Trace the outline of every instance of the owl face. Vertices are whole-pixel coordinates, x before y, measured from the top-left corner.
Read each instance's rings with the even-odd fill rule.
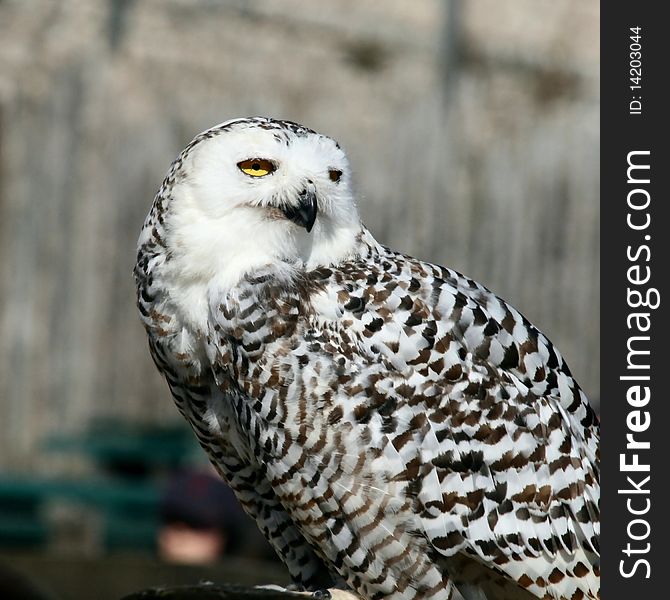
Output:
[[[231,120],[202,133],[182,153],[167,217],[168,242],[173,252],[192,262],[190,269],[207,270],[210,277],[225,271],[235,279],[256,266],[279,260],[286,262],[300,261],[306,265],[326,264],[340,259],[361,226],[350,186],[350,169],[345,155],[334,140],[294,123],[263,118]]]

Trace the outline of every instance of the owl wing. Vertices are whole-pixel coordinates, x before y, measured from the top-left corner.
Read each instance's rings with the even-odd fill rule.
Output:
[[[355,261],[313,271],[302,285],[261,291],[254,285],[240,291],[234,309],[225,301],[213,309],[213,323],[228,335],[219,337],[220,363],[230,370],[247,403],[239,412],[247,414],[257,440],[256,454],[266,464],[272,485],[301,532],[341,574],[365,568],[382,581],[388,565],[403,559],[404,570],[396,569],[394,585],[418,585],[409,572],[433,572],[414,548],[420,535],[458,585],[481,587],[511,580],[537,597],[570,597],[576,589],[589,599],[598,597],[599,488],[597,423],[586,399],[553,345],[515,310],[481,286],[449,270],[389,252],[373,260]]]
[[[396,465],[389,477],[406,477],[411,483],[421,527],[435,549],[447,558],[461,552],[509,577],[542,598],[548,591],[560,597],[570,597],[577,588],[589,597],[597,597],[599,586],[599,454],[597,418],[556,348],[515,309],[477,283],[453,271],[390,252],[371,264],[349,266],[313,299],[318,314],[338,318],[355,349],[370,360],[369,373],[376,380],[380,362],[386,366],[384,387],[394,390],[396,417],[409,407],[405,418],[386,417],[386,460]],[[382,409],[389,398],[375,384],[367,396]]]

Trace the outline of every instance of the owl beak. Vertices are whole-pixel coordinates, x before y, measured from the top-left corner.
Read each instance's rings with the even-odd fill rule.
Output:
[[[282,209],[287,218],[298,225],[304,227],[310,233],[317,217],[317,206],[316,191],[314,186],[311,182],[303,191],[298,194],[299,202],[297,206],[288,206]]]

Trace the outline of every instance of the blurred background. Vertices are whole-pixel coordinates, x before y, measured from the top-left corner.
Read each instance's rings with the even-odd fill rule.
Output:
[[[197,132],[235,116],[264,115],[295,120],[337,139],[350,156],[365,222],[382,243],[465,272],[514,304],[556,343],[594,404],[599,400],[599,12],[597,0],[414,0],[330,0],[317,3],[306,0],[1,0],[0,5],[0,567],[0,597],[27,573],[54,598],[115,598],[143,586],[207,578],[222,581],[285,581],[284,573],[267,549],[211,474],[152,363],[136,312],[132,276],[138,230],[171,161]]]

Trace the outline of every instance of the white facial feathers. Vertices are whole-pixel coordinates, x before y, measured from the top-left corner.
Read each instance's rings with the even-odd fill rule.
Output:
[[[252,119],[229,122],[202,134],[182,154],[182,163],[173,187],[166,217],[167,242],[174,256],[179,259],[178,269],[182,277],[198,279],[221,278],[223,286],[233,285],[246,273],[255,268],[281,262],[299,262],[308,267],[338,261],[351,251],[361,226],[350,185],[350,169],[345,155],[332,139],[286,122]],[[299,206],[306,188],[314,192],[316,217],[312,228],[299,225],[299,218],[289,218]],[[251,159],[270,161],[276,170],[263,176],[245,174],[238,164]]]

